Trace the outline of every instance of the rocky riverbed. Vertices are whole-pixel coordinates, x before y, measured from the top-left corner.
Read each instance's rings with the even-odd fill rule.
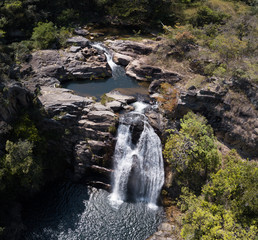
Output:
[[[137,100],[134,96],[128,96],[115,91],[106,94],[107,99],[105,103],[96,102],[94,98],[78,96],[70,90],[61,87],[62,83],[76,79],[96,79],[110,77],[112,73],[103,51],[93,48],[89,40],[79,35],[68,40],[70,47],[60,50],[42,50],[33,53],[28,62],[22,65],[16,70],[22,79],[21,83],[13,82],[2,84],[0,88],[5,88],[5,98],[9,104],[0,104],[0,135],[3,140],[10,127],[8,123],[13,120],[21,108],[29,108],[35,99],[47,114],[46,121],[50,128],[59,128],[66,132],[62,145],[70,157],[66,159],[73,169],[71,178],[77,181],[93,173],[94,177],[89,180],[89,184],[109,189],[113,150],[116,141],[115,136],[120,112],[133,110],[131,104]],[[163,138],[166,129],[175,127],[178,120],[189,110],[203,114],[212,126],[219,140],[225,144],[237,149],[239,153],[252,159],[257,159],[258,139],[258,114],[257,85],[246,82],[240,82],[233,79],[229,81],[221,81],[215,78],[206,78],[200,86],[191,85],[190,87],[186,84],[190,79],[191,72],[195,70],[194,66],[187,72],[182,73],[177,71],[173,71],[173,66],[163,67],[149,61],[159,50],[163,43],[162,40],[144,40],[140,42],[125,40],[108,40],[103,43],[112,51],[113,59],[116,63],[125,67],[126,74],[139,81],[150,82],[149,93],[152,102],[157,102],[162,95],[161,87],[162,83],[168,83],[176,89],[175,106],[171,112],[160,107],[149,111],[146,115],[157,133]],[[168,237],[167,233],[173,231],[171,224],[163,223],[158,231],[151,239],[174,239]],[[1,141],[0,153],[3,153],[5,144]]]

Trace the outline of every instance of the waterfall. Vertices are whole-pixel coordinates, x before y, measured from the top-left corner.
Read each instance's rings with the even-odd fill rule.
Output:
[[[113,61],[111,52],[100,43],[93,43],[91,46],[99,50],[103,51],[107,59],[107,63],[108,63],[112,71],[112,75],[113,74],[117,71],[115,71],[118,66],[115,62],[114,64],[114,61]]]
[[[156,208],[156,203],[161,189],[164,182],[164,171],[161,142],[154,130],[148,122],[146,117],[143,112],[147,105],[142,103],[137,102],[135,105],[135,111],[125,114],[120,120],[120,124],[118,130],[117,141],[115,149],[114,160],[113,189],[110,199],[114,205],[119,205],[124,201],[128,199],[132,199],[136,201],[143,201],[148,203],[149,207]]]

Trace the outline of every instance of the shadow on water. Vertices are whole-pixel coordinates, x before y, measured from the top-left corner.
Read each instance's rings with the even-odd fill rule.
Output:
[[[79,220],[80,214],[84,213],[85,207],[84,201],[89,200],[88,188],[80,184],[76,184],[69,182],[65,183],[49,186],[48,186],[46,190],[42,192],[37,196],[33,200],[27,204],[24,210],[24,214],[25,223],[28,228],[29,232],[45,232],[51,225],[51,231],[60,231],[60,229],[70,229],[74,231],[77,226],[76,224]],[[25,234],[24,239],[49,239],[49,237],[47,236],[34,234],[31,235]]]
[[[162,207],[154,211],[148,208],[146,204],[142,203],[129,203],[125,202],[118,207],[120,208],[115,208],[110,204],[109,193],[101,189],[89,188],[83,185],[67,182],[62,184],[58,184],[49,188],[30,202],[24,210],[24,222],[28,229],[24,234],[22,239],[31,240],[121,240],[144,240],[154,233],[164,217]]]

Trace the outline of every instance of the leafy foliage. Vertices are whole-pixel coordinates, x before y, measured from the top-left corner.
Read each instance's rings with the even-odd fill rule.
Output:
[[[186,212],[183,218],[183,226],[181,234],[184,239],[250,239],[255,239],[258,233],[257,222],[257,205],[258,198],[257,187],[258,177],[257,170],[258,172],[257,164],[243,160],[236,154],[236,151],[231,151],[225,158],[225,166],[212,176],[210,183],[204,186],[202,190],[202,195],[197,197],[186,188],[182,188],[182,192],[180,205],[182,210]]]
[[[194,19],[192,19],[195,26],[204,26],[204,25],[213,23],[214,24],[219,24],[223,23],[224,19],[230,17],[225,14],[220,12],[214,11],[208,7],[207,6],[203,6],[198,10],[197,15]]]
[[[33,158],[33,144],[27,140],[24,141],[20,140],[16,143],[9,141],[6,142],[6,151],[7,153],[4,158],[3,163],[6,169],[6,174],[10,174],[10,176],[18,181],[17,183],[22,187],[23,187],[27,190],[38,190],[40,185],[41,179],[41,168]]]
[[[31,39],[34,40],[34,44],[35,48],[42,49],[46,49],[50,47],[56,42],[57,38],[57,30],[53,23],[51,22],[42,23],[44,22],[40,22],[36,25],[38,26],[34,28],[33,31]]]
[[[171,131],[169,136],[167,139],[163,153],[167,161],[171,164],[172,168],[175,173],[177,181],[179,181],[179,185],[191,187],[194,191],[199,191],[202,184],[208,179],[210,174],[216,170],[220,163],[220,158],[215,141],[216,141],[211,126],[207,125],[207,120],[203,117],[190,112],[181,120],[181,128],[179,132]]]

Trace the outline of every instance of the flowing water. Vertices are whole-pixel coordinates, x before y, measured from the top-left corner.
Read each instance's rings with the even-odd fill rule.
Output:
[[[114,158],[113,190],[111,194],[104,190],[91,188],[84,185],[67,182],[49,187],[24,207],[23,219],[27,229],[22,239],[34,240],[143,240],[147,238],[156,231],[164,216],[162,207],[157,207],[157,202],[164,179],[163,163],[160,140],[148,122],[144,114],[145,109],[150,105],[138,102],[134,104],[135,110],[123,116],[120,121]],[[136,81],[126,76],[123,68],[115,64],[112,60],[112,55],[102,45],[98,44],[93,46],[104,51],[113,74],[112,78],[106,80],[70,82],[66,87],[81,93],[93,95],[97,97],[116,88],[139,88]]]
[[[122,203],[119,208],[114,208],[109,202],[109,193],[103,190],[89,189],[83,185],[67,182],[62,184],[58,184],[49,188],[34,200],[28,204],[24,211],[24,222],[28,228],[22,239],[31,240],[143,240],[147,238],[156,231],[157,226],[160,224],[163,218],[163,211],[161,207],[154,211],[148,208],[146,204],[142,203]]]
[[[134,79],[126,75],[125,70],[122,66],[120,66],[113,62],[111,52],[107,49],[100,43],[95,43],[91,46],[102,51],[104,51],[109,65],[112,70],[112,77],[106,79],[90,80],[78,80],[66,82],[62,86],[69,89],[74,90],[78,94],[88,96],[94,96],[98,98],[102,95],[115,89],[127,89],[131,92],[136,94],[138,93],[143,94],[147,94],[147,87],[142,86]]]
[[[153,208],[157,208],[156,204],[162,187],[164,182],[164,171],[161,142],[154,130],[148,122],[146,117],[143,115],[144,109],[149,105],[137,102],[135,105],[135,111],[124,115],[121,119],[118,131],[117,141],[115,149],[114,162],[113,190],[110,198],[112,203],[119,206],[123,201],[132,199],[137,202],[141,201],[143,202],[147,202],[149,207]]]
[[[162,157],[160,140],[148,122],[143,112],[149,105],[139,102],[134,103],[135,111],[125,114],[120,121],[114,158],[114,163],[115,171],[113,181],[113,190],[111,194],[106,191],[101,189],[89,188],[85,185],[68,182],[51,186],[30,202],[24,210],[24,222],[28,229],[24,234],[22,239],[33,240],[140,240],[144,240],[154,233],[164,217],[163,208],[156,205],[159,194],[164,181],[163,161]]]

